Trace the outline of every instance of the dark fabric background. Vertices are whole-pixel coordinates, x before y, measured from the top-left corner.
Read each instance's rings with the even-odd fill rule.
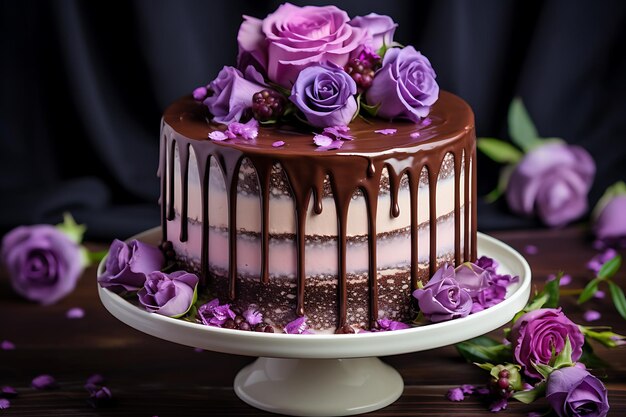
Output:
[[[240,1],[8,1],[0,0],[0,233],[20,224],[60,221],[62,211],[69,211],[88,226],[89,239],[123,238],[159,223],[157,167],[161,111],[173,100],[212,79],[223,65],[233,65],[236,53],[236,37],[242,13],[262,17],[275,9],[280,2]],[[589,200],[593,205],[606,187],[626,174],[626,1],[505,1],[499,0],[375,1],[357,0],[336,3],[352,16],[374,12],[390,15],[399,25],[395,40],[413,45],[431,59],[441,87],[462,96],[475,110],[478,136],[506,137],[506,112],[511,98],[521,95],[543,136],[557,136],[586,147],[598,163],[598,173]],[[479,229],[538,227],[538,223],[508,214],[503,201],[493,205],[479,205]],[[496,184],[499,166],[482,156],[479,160],[479,195],[487,194]],[[312,0],[307,4],[326,4]]]

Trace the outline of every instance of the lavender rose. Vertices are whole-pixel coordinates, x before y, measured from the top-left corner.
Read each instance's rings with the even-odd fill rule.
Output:
[[[398,24],[393,21],[393,19],[385,15],[379,15],[375,13],[371,13],[365,16],[358,16],[352,19],[349,23],[351,26],[361,28],[367,31],[369,37],[364,43],[376,52],[384,45],[390,47],[393,43],[393,37]]]
[[[557,355],[562,351],[568,337],[572,348],[572,361],[578,360],[582,353],[582,347],[584,343],[584,337],[577,325],[570,320],[558,309],[543,308],[529,312],[520,317],[513,326],[509,337],[513,347],[514,356],[517,362],[524,367],[524,373],[531,377],[539,378],[540,374],[534,368],[533,363],[540,364],[549,364],[554,351]]]
[[[605,387],[599,380],[584,369],[575,366],[560,369],[553,371],[549,377],[546,389],[546,398],[556,413],[560,417],[603,417],[607,415],[609,410],[607,391]]]
[[[412,295],[417,299],[420,310],[426,318],[433,322],[439,322],[462,317],[469,315],[472,308],[472,300],[470,294],[465,290],[461,288],[455,278],[455,272],[452,266],[447,264],[437,270],[424,288],[415,290]]]
[[[368,34],[365,30],[348,24],[349,20],[347,13],[334,6],[326,6],[322,7],[312,6],[299,7],[286,3],[262,20],[245,16],[238,35],[239,52],[238,57],[238,66],[252,64],[256,67],[265,69],[269,79],[285,87],[290,87],[295,81],[300,71],[311,65],[327,62],[333,63],[343,67],[348,61],[350,54],[363,43]]]
[[[431,106],[437,101],[439,93],[439,86],[435,80],[436,75],[428,59],[410,45],[404,48],[391,48],[385,54],[382,67],[376,74],[371,86],[366,95],[367,103],[371,105],[379,105],[377,116],[390,119],[402,118],[417,122],[428,115]]]
[[[108,288],[118,291],[124,290],[129,291],[135,291],[144,286],[147,274],[161,269],[165,262],[162,252],[157,248],[151,245],[135,240],[126,243],[119,240],[115,239],[110,246],[109,253],[105,262],[105,271],[98,277],[98,281],[102,287]]]
[[[250,66],[246,68],[245,77],[238,69],[228,66],[224,66],[216,78],[208,85],[213,94],[204,99],[203,103],[206,105],[213,116],[213,120],[219,123],[226,124],[239,121],[246,110],[252,107],[252,98],[255,93],[265,88],[263,84],[263,77],[254,67]]]
[[[290,99],[302,112],[309,123],[314,126],[319,127],[338,126],[347,125],[352,119],[357,109],[357,104],[354,96],[357,89],[355,81],[341,68],[330,64],[326,64],[308,67],[300,73],[292,89]]]
[[[197,296],[197,285],[199,281],[198,277],[194,274],[183,271],[178,271],[168,274],[158,271],[154,271],[147,275],[146,281],[144,287],[138,291],[139,301],[148,311],[170,317],[179,317],[187,313],[196,300]]]
[[[626,240],[626,216],[623,214],[626,213],[626,183],[622,182],[618,182],[607,189],[607,190],[594,209],[592,217],[593,223],[593,229],[597,238],[603,241],[611,242],[615,241]]]
[[[552,227],[562,226],[582,216],[588,209],[587,196],[595,175],[595,163],[587,151],[580,147],[560,142],[551,142],[529,151],[515,168],[510,177],[506,191],[506,198],[509,206],[515,213],[528,216],[536,213],[545,224]]]
[[[6,267],[15,291],[27,299],[46,305],[53,304],[73,291],[78,280],[86,264],[86,259],[79,245],[58,229],[50,225],[18,226],[3,237],[0,253],[2,261]]]

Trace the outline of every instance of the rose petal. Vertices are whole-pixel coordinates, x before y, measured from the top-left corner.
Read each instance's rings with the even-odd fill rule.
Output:
[[[58,387],[55,378],[47,374],[43,374],[36,377],[32,380],[31,385],[34,389],[41,390],[52,389]]]
[[[279,141],[276,141],[272,143],[272,147],[281,147],[285,145],[285,142],[281,140],[277,140]]]
[[[0,410],[4,410],[10,408],[11,404],[9,400],[4,398],[0,398]]]
[[[393,128],[389,128],[385,129],[375,130],[374,132],[379,134],[386,135],[392,135],[396,133],[397,131],[397,129]]]
[[[593,310],[587,310],[583,315],[584,320],[588,322],[596,321],[600,319],[602,314],[597,311]]]
[[[331,145],[333,141],[334,140],[330,137],[325,135],[318,134],[314,136],[313,141],[317,146],[322,147],[327,147]]]
[[[78,307],[76,307],[69,309],[66,313],[66,318],[71,319],[80,319],[84,318],[85,314],[85,312],[82,308]]]
[[[208,136],[211,140],[218,141],[223,141],[229,139],[229,138],[224,132],[220,131],[213,131],[209,133]]]
[[[4,386],[0,388],[0,397],[12,398],[18,395],[18,392],[13,387],[9,386]]]
[[[538,253],[538,247],[534,245],[530,244],[531,245],[526,245],[524,249],[525,253],[529,255],[534,255]]]
[[[98,385],[102,385],[103,384],[105,380],[103,376],[100,374],[94,374],[90,376],[89,376],[86,381],[86,384]]]
[[[460,388],[454,388],[449,390],[446,396],[449,401],[452,401],[457,402],[462,401],[465,399],[463,390]]]
[[[489,407],[490,411],[493,412],[498,412],[507,408],[508,404],[508,403],[507,399],[501,399],[492,403]]]
[[[606,295],[604,291],[600,290],[597,290],[594,295],[594,298],[600,299],[604,299]]]
[[[16,348],[15,344],[12,342],[7,340],[3,340],[0,344],[0,349],[3,350],[7,351],[11,350],[15,350]]]
[[[420,136],[420,132],[414,132],[410,134],[410,137],[414,139],[418,139]]]

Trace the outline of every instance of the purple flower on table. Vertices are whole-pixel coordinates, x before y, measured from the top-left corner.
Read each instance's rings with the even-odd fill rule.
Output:
[[[138,291],[138,297],[141,304],[150,312],[170,317],[179,317],[187,313],[196,300],[197,296],[197,287],[199,280],[196,275],[185,271],[178,271],[168,274],[158,271],[153,271],[147,275],[144,287]]]
[[[41,390],[45,390],[57,388],[57,383],[54,377],[47,374],[43,374],[36,377],[32,380],[31,385],[34,389]]]
[[[563,314],[560,309],[544,308],[526,313],[515,322],[510,333],[509,338],[513,346],[514,359],[522,366],[525,374],[530,377],[537,378],[541,376],[532,364],[549,364],[554,354],[559,354],[565,346],[567,338],[569,339],[572,349],[571,361],[576,361],[582,356],[582,347],[584,343],[584,337],[579,327]]]
[[[307,319],[306,315],[298,318],[286,324],[283,329],[285,333],[290,334],[310,334],[314,333],[308,328]]]
[[[213,91],[213,95],[206,97],[203,102],[208,108],[213,117],[214,121],[224,124],[229,124],[233,122],[239,122],[245,111],[252,107],[252,98],[254,94],[264,88],[262,76],[250,65],[245,71],[245,76],[238,69],[228,66],[224,66],[215,79],[209,84],[209,88]]]
[[[617,256],[617,251],[612,248],[609,248],[601,253],[596,255],[589,260],[586,265],[588,269],[592,271],[597,274],[601,269],[604,264],[616,256]]]
[[[363,44],[368,35],[366,30],[347,24],[350,20],[346,12],[334,6],[308,6],[300,7],[286,3],[262,20],[245,15],[237,37],[239,49],[238,58],[238,67],[242,68],[250,64],[266,73],[270,80],[284,87],[290,87],[295,81],[301,71],[309,66],[327,62],[343,67],[347,63],[351,53]]]
[[[594,179],[596,167],[592,158],[586,150],[581,147],[567,144],[562,142],[550,142],[529,151],[515,167],[510,177],[506,190],[506,199],[511,210],[517,214],[528,216],[535,214],[549,227],[559,227],[579,218],[586,212],[588,207],[587,196]]]
[[[611,244],[617,241],[626,242],[626,216],[623,214],[626,213],[626,183],[621,181],[608,188],[593,210],[592,219],[593,230],[597,238],[603,242]]]
[[[464,317],[470,314],[473,302],[470,294],[459,285],[455,278],[455,269],[451,266],[446,264],[439,269],[422,289],[415,290],[412,295],[417,299],[420,310],[426,318],[433,322],[439,322]]]
[[[371,13],[364,16],[358,16],[352,19],[349,23],[351,26],[361,28],[367,31],[368,36],[364,43],[367,46],[376,51],[380,50],[382,46],[391,47],[394,41],[393,37],[398,24],[394,22],[391,17],[384,15],[379,15],[375,13]],[[356,52],[360,52],[358,49]]]
[[[105,271],[98,278],[99,284],[103,287],[118,291],[124,290],[129,291],[135,291],[143,287],[147,274],[162,268],[165,262],[163,254],[159,248],[136,240],[132,240],[127,243],[115,239],[111,245],[105,263]]]
[[[436,75],[428,59],[410,45],[404,48],[392,48],[387,51],[384,57],[382,67],[376,74],[371,86],[366,94],[368,105],[379,105],[377,116],[392,119],[400,118],[418,122],[429,114],[431,106],[437,101],[439,94],[439,86],[435,80]]]
[[[80,246],[57,228],[50,225],[19,226],[4,236],[0,250],[0,257],[7,270],[14,290],[24,298],[46,305],[53,304],[73,291],[80,276],[86,264],[86,259]]]
[[[383,318],[377,320],[379,327],[378,331],[389,331],[402,330],[410,328],[410,326],[404,322],[396,321],[387,318]]]
[[[292,88],[290,99],[302,113],[307,122],[316,127],[328,127],[342,125],[346,125],[351,121],[357,110],[357,103],[354,96],[357,90],[355,81],[341,68],[331,64],[321,64],[305,68],[298,76]]]
[[[608,396],[606,387],[594,376],[584,369],[579,368],[574,366],[558,369],[552,372],[549,377],[546,389],[546,398],[555,412],[560,417],[603,417],[607,415],[609,410]]]
[[[465,289],[469,293],[472,298],[473,303],[471,312],[474,313],[496,305],[505,299],[508,286],[513,283],[518,281],[519,277],[506,274],[498,274],[496,270],[498,265],[493,259],[484,257],[478,260],[476,264],[467,262],[458,266],[455,271],[455,277],[461,288]],[[479,264],[484,265],[485,268],[480,267]]]
[[[204,325],[216,327],[221,327],[228,320],[234,320],[236,316],[235,312],[231,310],[229,304],[219,305],[219,299],[215,298],[209,302],[204,304],[198,308],[198,316]]]

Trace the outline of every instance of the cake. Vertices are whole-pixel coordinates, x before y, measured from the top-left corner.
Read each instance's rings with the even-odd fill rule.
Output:
[[[279,328],[301,316],[316,332],[376,328],[379,318],[409,322],[416,314],[411,294],[444,263],[457,264],[476,260],[476,177],[474,116],[468,104],[454,94],[438,89],[429,61],[411,47],[393,47],[394,22],[386,16],[371,15],[351,20],[336,7],[298,7],[286,4],[262,21],[247,16],[239,32],[238,69],[226,66],[211,84],[173,102],[162,115],[159,174],[161,179],[162,241],[171,242],[178,264],[201,277],[202,292],[242,310],[254,305],[267,322]],[[357,44],[350,52],[344,42],[337,51],[319,51],[304,64],[281,67],[289,58],[277,59],[272,55],[295,35],[284,35],[288,25],[281,20],[314,22],[318,31],[331,22],[324,39],[328,49],[330,35]],[[407,92],[414,101],[396,98],[407,88],[417,92]],[[328,97],[346,97],[328,107]]]

